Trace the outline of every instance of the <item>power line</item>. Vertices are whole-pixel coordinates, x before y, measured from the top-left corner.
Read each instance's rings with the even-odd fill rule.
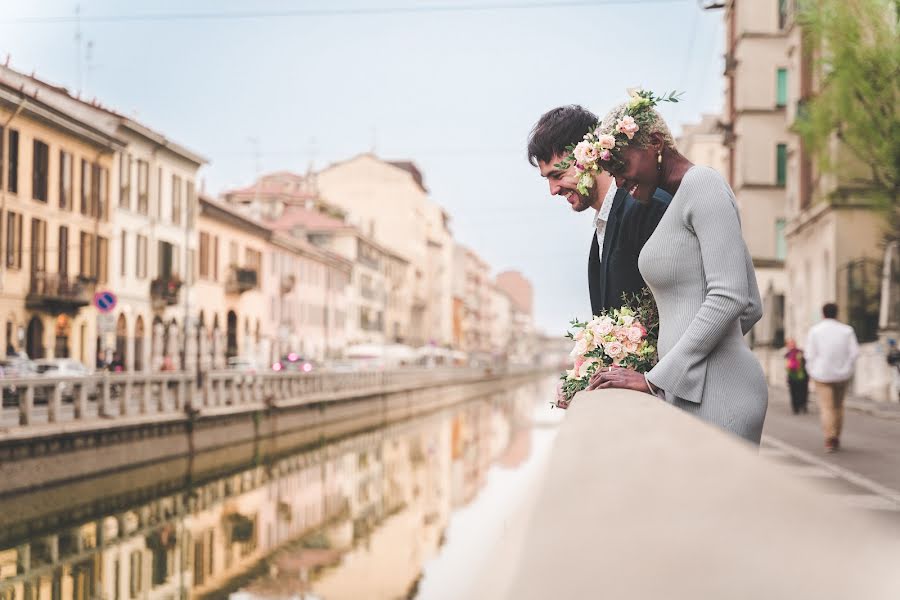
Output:
[[[0,24],[54,24],[79,23],[112,23],[158,21],[238,20],[302,17],[377,16],[429,13],[466,12],[481,12],[557,8],[587,8],[618,5],[677,4],[687,3],[691,0],[563,0],[556,2],[467,4],[463,5],[436,5],[428,6],[348,8],[293,9],[272,11],[199,12],[103,15],[89,16],[84,14],[71,16],[27,17],[0,19]]]

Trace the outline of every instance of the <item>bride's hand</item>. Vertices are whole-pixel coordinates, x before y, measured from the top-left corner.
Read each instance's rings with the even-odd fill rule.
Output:
[[[653,393],[648,387],[646,379],[644,375],[633,370],[624,368],[613,367],[609,367],[608,370],[599,370],[593,375],[587,388],[588,391],[600,389],[607,389],[611,388],[626,389],[647,393]]]

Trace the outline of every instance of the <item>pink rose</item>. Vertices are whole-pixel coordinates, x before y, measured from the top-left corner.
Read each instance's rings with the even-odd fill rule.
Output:
[[[606,354],[614,360],[618,360],[620,358],[624,356],[624,348],[623,344],[617,341],[607,343],[604,348]]]
[[[627,339],[631,342],[639,342],[643,337],[643,333],[642,328],[633,325],[632,327],[628,328],[627,333]]]
[[[582,141],[577,144],[573,153],[577,163],[584,165],[594,162],[599,158],[599,151],[590,141]]]
[[[628,328],[624,327],[616,327],[613,333],[614,335],[620,342],[625,342],[628,338]]]
[[[612,332],[613,328],[613,321],[607,315],[598,319],[590,326],[595,338],[601,338]]]
[[[628,340],[623,345],[626,351],[630,354],[636,354],[639,349],[639,342]]]
[[[599,136],[598,143],[601,149],[610,150],[615,148],[615,136],[606,134],[606,135]]]
[[[629,140],[633,138],[635,134],[639,129],[639,127],[632,116],[625,116],[617,123],[616,130],[625,134]]]
[[[609,162],[612,158],[612,153],[608,150],[603,150],[600,154],[600,160]]]

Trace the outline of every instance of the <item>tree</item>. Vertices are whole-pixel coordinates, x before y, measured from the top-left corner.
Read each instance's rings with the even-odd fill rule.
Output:
[[[885,211],[891,225],[888,235],[889,240],[900,240],[900,38],[897,31],[900,0],[799,0],[798,21],[803,30],[805,50],[813,61],[819,76],[817,88],[798,117],[795,128],[822,171],[847,177],[846,168],[831,150],[831,141],[835,135],[844,148],[860,159],[869,172],[863,181],[857,180],[851,183],[864,185],[867,197]]]

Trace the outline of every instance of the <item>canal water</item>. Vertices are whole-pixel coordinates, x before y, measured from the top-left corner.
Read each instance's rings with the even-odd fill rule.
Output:
[[[261,459],[221,474],[207,464],[202,478],[167,480],[163,466],[145,465],[129,471],[0,500],[0,599],[48,599],[229,598],[236,600],[295,598],[330,600],[446,600],[468,597],[467,590],[491,568],[496,542],[515,534],[515,515],[522,512],[527,489],[538,480],[563,412],[549,409],[556,381],[549,377],[409,421],[318,443],[281,457]],[[201,463],[204,457],[187,457],[189,466]]]

